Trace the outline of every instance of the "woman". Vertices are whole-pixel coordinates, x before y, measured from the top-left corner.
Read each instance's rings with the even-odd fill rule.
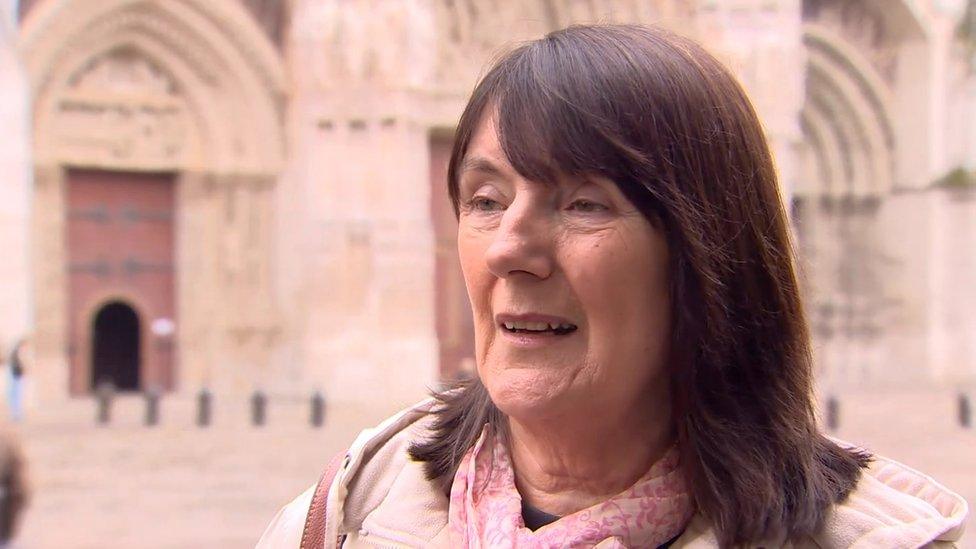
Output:
[[[23,398],[24,372],[24,349],[26,344],[25,340],[21,339],[16,342],[9,356],[8,381],[8,404],[10,411],[10,417],[13,422],[20,422],[23,418],[23,406],[22,402]]]
[[[406,411],[358,437],[334,477],[327,472],[317,499],[311,489],[278,514],[259,546],[291,547],[312,545],[310,531],[322,528],[326,547],[696,547],[729,546],[912,547],[959,538],[966,502],[921,474],[828,439],[817,429],[813,407],[810,352],[775,173],[762,129],[744,92],[722,65],[693,42],[659,30],[630,26],[583,26],[555,32],[503,57],[477,86],[459,123],[449,170],[449,190],[459,219],[458,250],[474,315],[478,379]]]

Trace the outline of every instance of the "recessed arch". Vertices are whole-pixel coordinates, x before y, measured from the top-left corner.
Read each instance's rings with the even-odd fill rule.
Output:
[[[891,116],[894,106],[894,100],[885,82],[869,62],[860,55],[854,47],[845,42],[843,38],[824,26],[814,23],[805,23],[803,27],[802,39],[807,51],[808,61],[830,79],[843,84],[852,95],[856,93],[865,104],[865,109],[873,110],[888,142],[894,141],[894,128]]]
[[[112,300],[104,303],[95,310],[91,319],[91,354],[90,358],[91,388],[96,389],[105,383],[121,391],[138,391],[143,389],[142,368],[142,320],[134,307],[124,300]]]
[[[283,157],[282,110],[285,83],[283,69],[275,48],[244,10],[234,2],[213,2],[202,0],[114,0],[94,4],[80,0],[42,4],[24,21],[20,41],[35,103],[36,157],[41,161],[56,162],[66,154],[52,137],[58,125],[58,103],[70,89],[70,79],[95,59],[124,47],[152,59],[178,86],[181,97],[186,99],[201,150],[174,161],[171,167],[222,172],[277,173]],[[59,40],[45,39],[57,35]]]
[[[835,196],[860,196],[886,194],[894,185],[894,157],[896,142],[894,126],[892,122],[893,101],[885,83],[869,63],[829,30],[814,23],[804,24],[803,42],[807,49],[806,100],[801,116],[801,128],[806,132],[805,141],[816,160],[830,162],[829,166],[811,168],[807,162],[806,174],[798,190],[799,194]],[[815,186],[814,181],[827,186]]]
[[[827,136],[835,141],[840,154],[842,172],[840,179],[835,179],[835,186],[825,190],[827,194],[838,195],[862,195],[876,191],[876,179],[880,174],[874,169],[875,153],[867,139],[867,125],[851,102],[829,83],[817,85],[813,73],[809,79],[806,110],[823,112],[822,119],[829,129]],[[887,156],[885,150],[878,150],[877,155]]]
[[[837,138],[838,129],[832,122],[830,113],[818,108],[813,108],[813,102],[801,114],[801,129],[804,133],[806,150],[817,163],[807,166],[808,172],[801,180],[801,184],[795,191],[795,195],[802,196],[818,194],[840,194],[848,181],[845,171],[845,153],[841,140]]]
[[[917,188],[929,184],[942,154],[938,126],[944,114],[944,107],[938,99],[936,90],[942,77],[931,62],[941,32],[931,27],[933,20],[914,2],[907,0],[868,0],[853,2],[846,0],[803,0],[803,42],[812,62],[819,62],[833,81],[859,90],[846,95],[855,103],[862,100],[877,113],[884,139],[891,141],[891,161],[885,166],[881,192],[887,189]]]
[[[876,367],[880,342],[878,317],[890,304],[881,273],[888,256],[879,237],[884,206],[893,191],[915,179],[926,158],[927,66],[920,62],[929,47],[930,32],[906,1],[890,0],[804,0],[803,44],[806,57],[805,101],[799,118],[803,141],[800,184],[792,205],[799,218],[796,222],[813,325],[815,329],[822,382],[828,385],[840,379],[853,380]]]

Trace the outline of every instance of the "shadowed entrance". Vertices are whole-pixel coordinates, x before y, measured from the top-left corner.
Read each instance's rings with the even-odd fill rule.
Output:
[[[140,389],[140,330],[138,315],[129,305],[119,302],[105,304],[96,315],[93,325],[92,368],[92,389],[103,383],[109,382],[119,390],[135,391]]]

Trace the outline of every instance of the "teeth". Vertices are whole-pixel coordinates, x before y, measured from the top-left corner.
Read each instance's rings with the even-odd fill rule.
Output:
[[[564,323],[527,322],[504,322],[505,329],[512,330],[545,331],[568,330],[574,327],[572,324]]]

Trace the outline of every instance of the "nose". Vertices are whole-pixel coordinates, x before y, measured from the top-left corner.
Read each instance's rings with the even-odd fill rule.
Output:
[[[546,279],[552,274],[554,261],[553,256],[553,240],[552,229],[545,213],[530,201],[516,199],[504,212],[493,239],[486,252],[487,265],[490,272],[500,278],[508,278],[518,274],[528,274],[540,279]]]

